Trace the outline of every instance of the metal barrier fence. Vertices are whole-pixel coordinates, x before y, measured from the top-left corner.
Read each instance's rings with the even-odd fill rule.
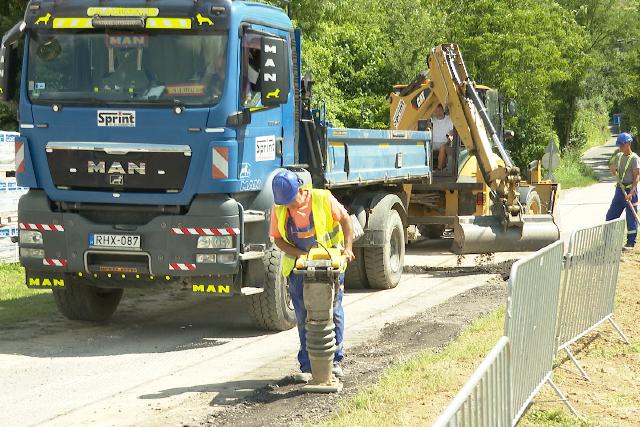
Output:
[[[568,401],[552,381],[551,376],[556,349],[555,333],[556,329],[563,254],[563,243],[558,241],[542,249],[531,256],[516,262],[512,267],[509,281],[507,307],[505,322],[505,334],[511,341],[512,391],[512,404],[513,414],[512,419],[514,423],[520,418],[539,389],[547,382],[574,413],[576,413]]]
[[[509,339],[503,335],[498,342],[439,418],[434,422],[434,427],[506,427],[511,426],[511,375]]]
[[[572,361],[580,371],[585,379],[589,380],[588,375],[575,358],[570,349],[570,345],[586,334],[592,331],[605,321],[609,321],[625,342],[629,343],[626,337],[613,320],[613,315],[620,257],[625,228],[624,219],[619,219],[596,226],[577,230],[571,235],[567,251],[559,308],[559,315],[556,333],[559,345],[558,351],[565,350]]]
[[[577,412],[552,380],[553,361],[557,352],[564,349],[587,380],[588,377],[571,352],[569,345],[608,320],[628,345],[628,340],[613,320],[613,314],[625,220],[621,219],[575,231],[571,236],[563,266],[563,245],[560,240],[513,264],[509,278],[505,334],[436,422],[434,426],[490,426],[515,425],[542,386],[547,382],[573,414],[579,417]]]
[[[539,389],[547,382],[572,411],[577,414],[566,398],[552,381],[551,376],[556,348],[555,332],[556,328],[561,275],[563,263],[563,243],[558,241],[515,263],[512,267],[509,280],[507,306],[505,321],[505,334],[459,393],[436,422],[435,426],[480,426],[515,425]],[[486,414],[492,414],[487,420]]]

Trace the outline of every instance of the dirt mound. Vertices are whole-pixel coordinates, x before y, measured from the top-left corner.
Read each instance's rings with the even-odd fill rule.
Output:
[[[465,275],[488,274],[499,274],[504,281],[508,280],[514,260],[497,263],[478,263],[477,265],[470,267],[439,267],[417,266],[404,266],[404,273],[411,274],[418,274],[440,272],[446,272],[451,275],[460,276]]]

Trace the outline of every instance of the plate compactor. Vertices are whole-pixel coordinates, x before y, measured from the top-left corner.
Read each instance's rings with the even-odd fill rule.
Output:
[[[338,392],[342,390],[343,384],[332,374],[334,355],[337,349],[333,314],[336,296],[340,286],[339,277],[346,270],[347,260],[340,248],[312,248],[307,255],[298,258],[292,274],[304,275],[304,304],[307,311],[307,316],[305,324],[306,334],[306,346],[311,364],[312,380],[301,389],[306,392],[323,393]]]

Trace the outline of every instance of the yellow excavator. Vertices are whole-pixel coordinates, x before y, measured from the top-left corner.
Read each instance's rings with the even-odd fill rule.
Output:
[[[425,130],[429,128],[430,118],[439,104],[448,112],[458,137],[446,148],[447,160],[445,168],[434,171],[431,183],[406,186],[405,191],[410,191],[409,224],[416,224],[423,237],[439,238],[448,227],[453,227],[453,251],[460,254],[473,253],[526,251],[536,250],[559,239],[559,230],[554,221],[553,213],[559,194],[559,184],[542,178],[540,162],[531,162],[526,180],[521,179],[520,169],[515,166],[503,144],[504,134],[502,124],[501,104],[495,90],[475,84],[468,74],[458,46],[452,43],[433,48],[428,60],[429,71],[420,73],[410,85],[396,86],[390,97],[390,126],[392,130]],[[432,159],[433,166],[438,160]],[[496,126],[502,131],[499,135]]]

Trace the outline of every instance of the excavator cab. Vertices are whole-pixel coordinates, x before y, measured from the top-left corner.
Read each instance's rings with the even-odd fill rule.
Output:
[[[446,108],[458,136],[446,147],[447,159],[445,168],[434,170],[431,183],[415,183],[410,187],[409,224],[417,225],[421,235],[430,238],[440,238],[446,229],[453,229],[453,251],[459,253],[476,253],[537,250],[559,238],[559,230],[552,217],[554,202],[557,197],[557,183],[538,183],[521,181],[520,168],[515,166],[504,144],[512,132],[504,130],[504,111],[498,91],[475,83],[468,74],[457,45],[439,45],[432,50],[428,60],[429,70],[421,73],[408,85],[396,86],[390,96],[390,128],[394,130],[428,130],[431,117],[439,104]],[[530,204],[540,209],[529,209],[529,199],[536,201],[536,186],[547,185],[549,200]],[[438,152],[434,150],[431,166],[437,164]]]

